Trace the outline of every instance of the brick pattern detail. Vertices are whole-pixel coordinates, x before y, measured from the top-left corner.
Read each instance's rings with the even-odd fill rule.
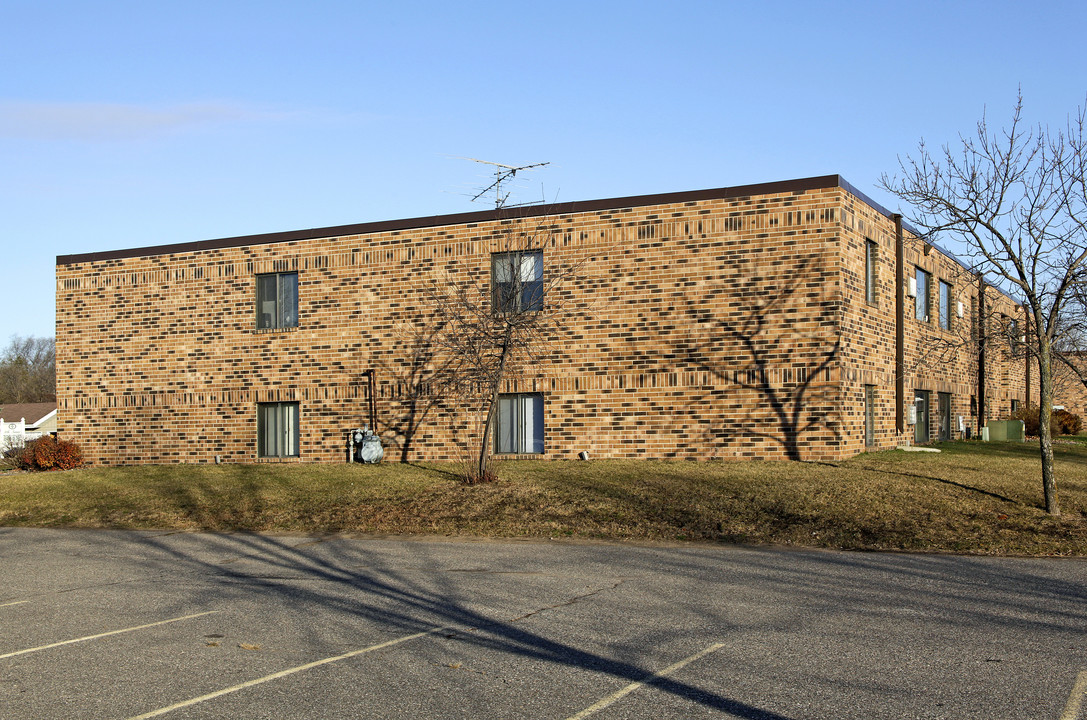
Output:
[[[550,358],[506,382],[507,392],[542,392],[545,399],[545,458],[572,459],[582,449],[597,457],[840,459],[864,450],[864,385],[877,386],[877,447],[890,447],[905,440],[894,431],[894,227],[890,220],[839,186],[820,189],[521,218],[64,264],[57,267],[58,428],[62,436],[78,441],[92,463],[256,461],[256,403],[297,400],[301,411],[301,461],[343,462],[347,431],[365,422],[369,404],[364,370],[375,370],[377,423],[389,459],[461,459],[465,441],[479,431],[479,414],[463,402],[415,391],[407,325],[428,315],[421,288],[435,272],[460,272],[484,279],[508,232],[534,232],[545,237],[545,266],[587,260],[582,278],[561,290],[575,312],[568,331],[552,344]],[[939,329],[913,319],[912,304],[907,310],[908,399],[920,387],[934,392],[951,392],[955,415],[969,415],[969,399],[976,391],[976,358],[962,347],[936,362],[923,362]],[[255,275],[287,271],[299,273],[299,328],[255,330]],[[977,288],[952,259],[910,240],[906,260],[952,282],[956,299],[975,309]],[[1023,397],[1023,362],[990,360],[991,400],[997,404]],[[864,302],[864,241],[878,243],[879,282],[875,307]],[[993,290],[989,300],[1011,315],[1018,309]]]

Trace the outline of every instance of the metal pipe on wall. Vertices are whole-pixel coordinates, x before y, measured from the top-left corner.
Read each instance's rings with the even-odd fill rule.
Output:
[[[903,222],[901,214],[893,214],[893,219],[895,224],[896,242],[895,280],[896,284],[895,347],[895,389],[896,431],[901,434],[905,431],[905,364],[904,353],[905,291]]]
[[[983,274],[978,272],[978,300],[977,333],[978,340],[977,399],[978,435],[982,436],[982,430],[986,423],[986,345],[985,322],[985,283]]]
[[[368,381],[369,411],[369,428],[376,433],[375,406],[375,400],[374,396],[375,390],[374,369],[369,369],[362,372],[367,377]]]

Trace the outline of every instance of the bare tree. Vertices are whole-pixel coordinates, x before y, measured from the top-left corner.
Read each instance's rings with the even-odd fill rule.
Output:
[[[469,482],[489,480],[488,467],[494,444],[492,436],[503,383],[531,365],[542,362],[550,353],[549,343],[561,335],[572,312],[562,286],[577,277],[583,262],[562,262],[558,253],[547,252],[556,231],[544,225],[529,226],[530,220],[510,220],[500,229],[496,251],[485,266],[477,258],[452,263],[433,275],[423,288],[427,301],[427,316],[422,320],[430,328],[417,334],[429,343],[427,364],[442,379],[434,381],[477,414],[480,423],[479,444],[465,479]]]
[[[1022,100],[1019,96],[1009,127],[991,133],[983,115],[974,137],[962,136],[956,144],[943,146],[938,153],[931,153],[922,140],[916,155],[900,159],[899,174],[881,177],[881,186],[915,208],[908,216],[926,237],[945,236],[958,242],[972,270],[991,278],[1021,298],[1028,316],[1029,343],[1037,355],[1040,420],[1039,440],[1045,508],[1049,514],[1060,514],[1054,472],[1050,420],[1052,413],[1054,347],[1077,277],[1081,275],[1087,255],[1087,149],[1084,145],[1084,108],[1061,131],[1042,126],[1032,128],[1022,121]]]
[[[44,402],[55,400],[55,344],[53,338],[21,337],[13,335],[8,346],[0,357],[0,403],[21,403]]]

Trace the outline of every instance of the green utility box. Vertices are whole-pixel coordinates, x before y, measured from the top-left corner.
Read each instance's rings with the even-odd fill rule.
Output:
[[[1002,421],[989,421],[986,426],[989,431],[989,435],[988,439],[991,441],[1023,441],[1025,438],[1025,426],[1023,420],[1004,420]]]

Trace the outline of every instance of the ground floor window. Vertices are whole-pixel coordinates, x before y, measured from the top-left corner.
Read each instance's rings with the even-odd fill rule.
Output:
[[[297,457],[299,453],[299,404],[295,402],[258,403],[257,423],[258,429],[258,457]]]
[[[941,393],[938,393],[938,439],[941,441],[950,441],[952,429],[951,398],[950,393]]]
[[[871,447],[875,445],[875,416],[874,412],[875,398],[875,385],[864,385],[864,421],[865,443],[865,447]]]
[[[499,396],[496,418],[495,437],[495,453],[540,454],[544,453],[544,407],[542,394],[530,393],[528,394],[507,394]]]
[[[930,430],[929,426],[930,410],[930,406],[929,391],[919,390],[915,390],[915,400],[914,400],[916,411],[915,437],[914,439],[916,443],[927,443],[930,439]]]

